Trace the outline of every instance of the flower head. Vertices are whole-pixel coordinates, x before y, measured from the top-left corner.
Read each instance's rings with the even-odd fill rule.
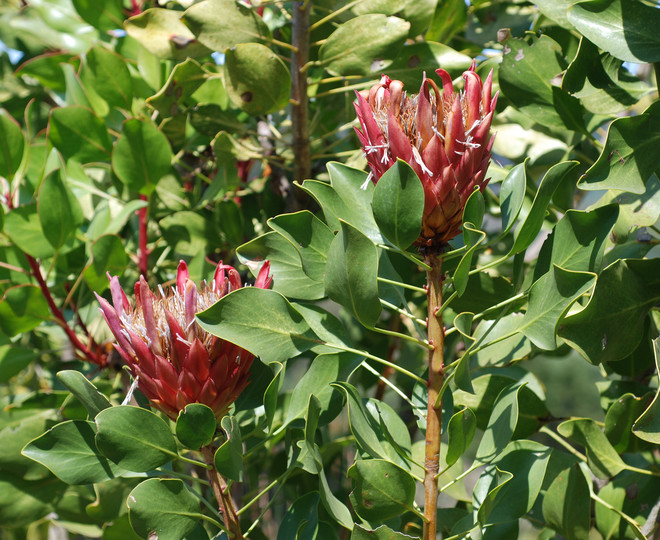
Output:
[[[221,264],[217,267],[211,283],[202,282],[198,288],[191,280],[185,262],[181,261],[178,267],[176,287],[166,292],[159,285],[159,295],[153,294],[143,276],[135,285],[135,306],[131,306],[116,276],[109,279],[113,304],[97,295],[103,315],[117,341],[115,347],[137,379],[139,388],[152,404],[173,419],[189,403],[202,403],[210,407],[218,418],[224,415],[248,383],[249,370],[254,356],[246,350],[206,332],[195,322],[195,314],[207,308],[228,293],[242,286],[239,274],[233,267]],[[268,274],[270,266],[267,261],[262,267],[255,283],[255,287],[268,288],[273,280]]]
[[[475,71],[474,61],[471,68],[464,72],[465,89],[455,92],[451,76],[443,69],[436,70],[443,83],[442,94],[434,81],[424,76],[419,94],[407,96],[403,89],[403,83],[385,76],[364,95],[358,93],[355,108],[362,128],[356,130],[371,170],[370,177],[375,183],[399,158],[408,163],[420,178],[424,189],[425,201],[421,233],[416,243],[420,247],[439,248],[460,232],[463,206],[475,188],[484,189],[488,181],[485,176],[490,161],[493,139],[488,137],[498,95],[491,97],[492,71],[483,83]]]

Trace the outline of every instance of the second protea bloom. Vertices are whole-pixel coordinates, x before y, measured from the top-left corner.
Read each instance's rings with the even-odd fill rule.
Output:
[[[370,179],[375,183],[399,158],[408,163],[418,175],[424,188],[425,200],[421,234],[416,243],[420,247],[439,249],[460,232],[464,205],[475,188],[484,189],[488,181],[485,177],[490,160],[493,141],[489,133],[498,95],[491,97],[492,70],[483,84],[473,65],[464,73],[465,87],[462,91],[455,91],[451,76],[443,69],[436,70],[443,83],[442,93],[434,81],[424,76],[419,94],[407,96],[403,89],[403,83],[385,76],[364,95],[358,93],[355,106],[362,129],[356,130],[371,170]]]
[[[203,282],[199,287],[191,280],[185,262],[181,261],[178,267],[176,287],[166,292],[159,285],[159,294],[154,294],[142,276],[135,286],[135,306],[131,306],[116,276],[110,279],[112,304],[97,295],[104,317],[117,341],[115,347],[130,368],[137,381],[139,388],[152,404],[173,419],[177,418],[179,412],[189,403],[201,403],[211,407],[217,419],[223,416],[248,383],[249,370],[254,356],[246,350],[206,332],[196,323],[195,314],[209,307],[229,292],[242,286],[239,274],[232,266],[219,264],[210,284]],[[254,286],[267,289],[273,280],[269,275],[269,263],[265,262],[259,273]]]

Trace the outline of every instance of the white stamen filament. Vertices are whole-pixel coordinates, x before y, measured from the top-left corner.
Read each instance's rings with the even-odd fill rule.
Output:
[[[431,170],[425,165],[421,156],[419,152],[416,147],[412,146],[413,155],[415,160],[420,166],[425,174],[431,175],[433,174]]]
[[[372,180],[373,176],[373,173],[371,172],[370,171],[365,181],[360,187],[361,190],[365,191]]]

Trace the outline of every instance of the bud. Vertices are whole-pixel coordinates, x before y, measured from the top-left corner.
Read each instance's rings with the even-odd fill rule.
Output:
[[[195,322],[195,314],[209,307],[229,292],[242,286],[239,274],[233,267],[219,263],[210,286],[203,281],[198,288],[190,279],[186,263],[181,261],[178,267],[176,286],[166,293],[159,285],[159,296],[153,293],[142,275],[135,286],[135,307],[131,306],[116,276],[110,279],[112,304],[97,295],[103,315],[117,342],[115,346],[137,380],[138,387],[154,406],[175,420],[179,412],[189,403],[201,403],[210,407],[217,418],[221,418],[247,385],[249,372],[254,356],[246,350],[206,332]],[[266,260],[259,273],[255,286],[264,289],[270,287],[269,264]]]
[[[424,189],[425,199],[421,233],[416,243],[419,248],[439,249],[460,232],[463,209],[468,198],[475,188],[484,189],[488,181],[485,176],[490,161],[493,139],[488,137],[498,95],[491,98],[492,70],[483,84],[476,72],[474,61],[471,68],[464,72],[465,89],[456,93],[450,75],[443,69],[436,70],[443,83],[442,94],[434,81],[424,76],[419,94],[407,96],[403,89],[403,83],[383,75],[380,82],[363,94],[358,93],[355,107],[362,129],[355,128],[371,170],[369,178],[375,183],[399,158],[408,163],[420,178]]]

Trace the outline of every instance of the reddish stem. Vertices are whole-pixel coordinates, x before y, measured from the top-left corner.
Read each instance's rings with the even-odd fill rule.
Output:
[[[139,236],[138,259],[138,268],[142,276],[144,276],[146,280],[149,266],[148,263],[149,252],[147,246],[147,226],[148,206],[145,206],[137,211],[139,222]],[[140,200],[146,201],[148,200],[146,195],[140,195]]]
[[[68,325],[63,313],[57,306],[43,277],[37,260],[29,254],[25,253],[26,258],[34,276],[38,283],[43,295],[46,300],[52,314],[63,329],[67,336],[73,347],[79,350],[87,360],[98,365],[102,365],[98,355],[80,341],[73,330]]]

